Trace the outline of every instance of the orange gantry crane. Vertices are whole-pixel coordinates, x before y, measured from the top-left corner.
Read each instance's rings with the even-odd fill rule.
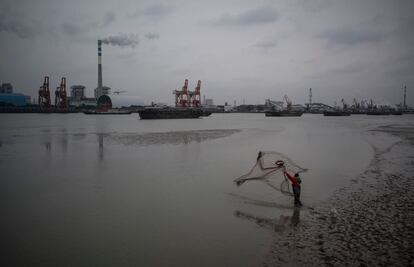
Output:
[[[173,93],[175,96],[175,106],[178,107],[193,107],[197,108],[200,107],[201,103],[200,91],[201,89],[201,80],[198,80],[197,86],[196,87],[194,91],[189,91],[188,88],[188,79],[185,79],[184,85],[181,90],[174,90]]]

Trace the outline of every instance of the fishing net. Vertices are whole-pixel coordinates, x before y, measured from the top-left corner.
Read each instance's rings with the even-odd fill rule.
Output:
[[[290,183],[284,172],[285,171],[291,174],[304,172],[308,170],[301,167],[295,163],[288,157],[280,153],[271,151],[260,151],[257,157],[256,163],[251,170],[247,173],[234,180],[237,185],[240,186],[247,181],[256,180],[262,181],[274,189],[279,191],[285,194],[292,195],[292,191]]]

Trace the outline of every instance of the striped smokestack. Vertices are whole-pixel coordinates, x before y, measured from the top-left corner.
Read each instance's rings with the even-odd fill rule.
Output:
[[[98,40],[98,85],[96,94],[96,98],[99,98],[102,94],[102,63],[101,59],[102,53],[102,40]]]

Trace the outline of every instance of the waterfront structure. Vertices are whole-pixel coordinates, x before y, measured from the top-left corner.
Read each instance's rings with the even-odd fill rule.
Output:
[[[84,106],[96,106],[97,104],[97,99],[94,97],[86,97],[85,95],[85,91],[86,87],[82,85],[72,85],[71,88],[69,100],[70,106],[77,106],[75,107]]]
[[[13,93],[13,87],[11,83],[2,83],[0,87],[0,106],[24,106],[30,104],[31,100],[31,97],[20,93]]]
[[[27,96],[23,95],[25,94],[17,93],[3,93],[1,94],[0,95],[0,106],[15,106],[17,107],[26,106],[27,102]],[[29,98],[29,104],[30,102],[30,96]]]
[[[232,112],[234,108],[233,106],[229,105],[228,105],[227,101],[223,107],[223,111],[226,112]]]
[[[79,101],[84,98],[85,98],[85,86],[81,85],[72,85],[71,88],[70,94],[71,100],[75,101]]]
[[[102,86],[101,89],[97,88],[94,91],[94,95],[97,100],[100,96],[105,95],[110,95],[111,88],[106,86]]]
[[[105,95],[109,95],[110,93],[111,88],[106,86],[103,86],[102,61],[102,40],[98,40],[98,85],[94,92],[95,99],[98,100],[100,96]]]
[[[0,94],[13,94],[13,87],[11,83],[2,83],[2,85],[0,87]]]
[[[112,102],[109,96],[105,95],[102,95],[98,98],[97,102],[98,110],[101,111],[109,111],[107,110],[112,109]]]
[[[205,106],[214,106],[214,102],[213,99],[205,99]]]

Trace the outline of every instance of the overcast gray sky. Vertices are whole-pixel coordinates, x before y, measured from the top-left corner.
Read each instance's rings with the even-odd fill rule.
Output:
[[[190,88],[194,88],[198,79],[202,80],[201,94],[213,99],[216,104],[243,102],[254,104],[264,103],[265,99],[281,100],[286,94],[296,103],[308,102],[308,88],[313,88],[313,101],[330,104],[343,98],[349,102],[354,98],[373,99],[376,103],[389,104],[401,103],[403,95],[403,85],[407,85],[407,103],[414,106],[414,1],[390,0],[327,1],[323,0],[239,1],[213,0],[199,1],[173,0],[169,1],[143,0],[124,1],[106,0],[83,1],[77,0],[2,0],[0,4],[0,82],[11,82],[17,91],[35,96],[44,76],[50,76],[52,89],[58,86],[61,77],[65,76],[69,85],[82,84],[87,87],[87,95],[92,96],[97,83],[97,38],[107,39],[109,43],[103,46],[103,83],[115,90],[127,91],[124,96],[137,101],[142,100],[147,104],[152,101],[173,104],[172,90],[181,88],[185,78],[189,79]]]

